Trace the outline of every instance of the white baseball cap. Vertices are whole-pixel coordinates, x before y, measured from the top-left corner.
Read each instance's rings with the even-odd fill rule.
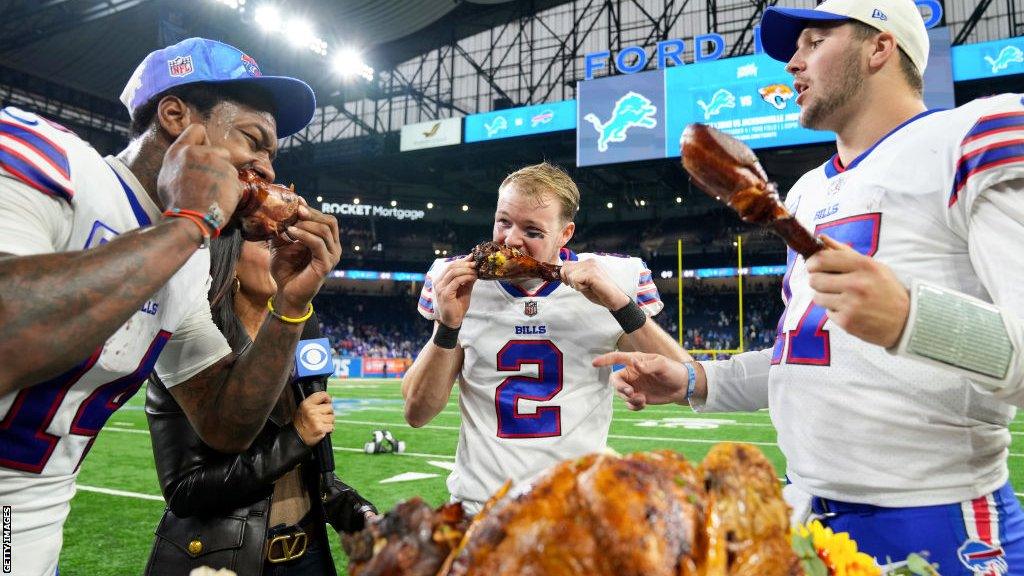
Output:
[[[891,33],[896,39],[898,47],[904,51],[923,76],[927,64],[929,51],[929,40],[922,15],[913,0],[826,0],[814,9],[768,7],[761,21],[761,41],[765,52],[774,59],[788,63],[797,49],[797,40],[805,27],[813,23],[855,20],[878,30]]]

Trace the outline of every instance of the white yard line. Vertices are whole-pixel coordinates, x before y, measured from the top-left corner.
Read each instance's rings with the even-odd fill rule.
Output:
[[[399,456],[407,456],[423,458],[434,458],[455,459],[455,455],[447,455],[423,453],[405,452],[401,453],[389,453]],[[333,447],[334,451],[346,452],[365,453],[363,449],[343,447]]]
[[[108,425],[102,428],[103,431],[123,432],[128,433],[142,434],[149,435],[149,431],[147,430],[120,428],[113,426]]]
[[[77,484],[77,489],[82,491],[99,493],[109,495],[164,502],[164,498],[160,496],[120,490]]]
[[[698,444],[716,444],[724,442],[741,442],[736,440],[706,439],[693,439],[665,437],[639,436],[625,435],[610,435],[607,438],[612,439],[639,440],[651,440]],[[741,441],[743,443],[752,445],[776,447],[777,443],[769,442]]]
[[[351,420],[336,418],[335,422],[344,424],[367,425],[372,426],[389,427],[397,429],[401,428],[406,429],[411,428],[404,422],[398,423],[394,423],[367,421]],[[454,431],[458,431],[461,427],[455,426],[423,425],[420,429],[434,429]]]

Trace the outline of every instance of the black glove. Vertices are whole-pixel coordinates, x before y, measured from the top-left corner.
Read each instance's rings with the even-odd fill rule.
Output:
[[[356,490],[340,481],[335,475],[328,488],[324,504],[327,520],[337,532],[353,533],[364,529],[366,512],[370,512],[376,514],[378,511],[372,503],[360,496]]]

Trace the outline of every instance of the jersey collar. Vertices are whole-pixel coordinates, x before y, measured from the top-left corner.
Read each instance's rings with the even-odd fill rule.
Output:
[[[881,138],[870,147],[858,156],[847,166],[843,166],[838,154],[833,155],[824,167],[827,178],[831,178],[846,171],[854,169],[883,142],[891,136],[906,126],[930,114],[945,110],[940,108],[940,109],[927,110],[916,115],[900,124]]]

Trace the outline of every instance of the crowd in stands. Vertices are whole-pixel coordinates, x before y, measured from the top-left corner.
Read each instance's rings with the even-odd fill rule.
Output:
[[[314,301],[324,335],[328,337],[339,355],[402,358],[414,358],[432,333],[432,324],[421,317],[416,308],[417,298],[410,293],[379,295],[324,293]],[[735,350],[739,345],[739,326],[738,301],[735,287],[688,281],[684,291],[684,346],[689,350]],[[756,350],[770,347],[774,344],[776,325],[783,308],[779,292],[779,277],[759,282],[748,282],[744,295],[744,350]],[[655,319],[670,335],[678,336],[678,296],[673,294],[663,294],[665,308]],[[711,354],[700,354],[701,359]]]
[[[420,316],[416,310],[416,299],[408,295],[369,296],[363,295],[326,293],[318,296],[314,302],[323,334],[328,337],[337,353],[342,356],[363,356],[383,358],[414,358],[432,333],[432,324]]]

